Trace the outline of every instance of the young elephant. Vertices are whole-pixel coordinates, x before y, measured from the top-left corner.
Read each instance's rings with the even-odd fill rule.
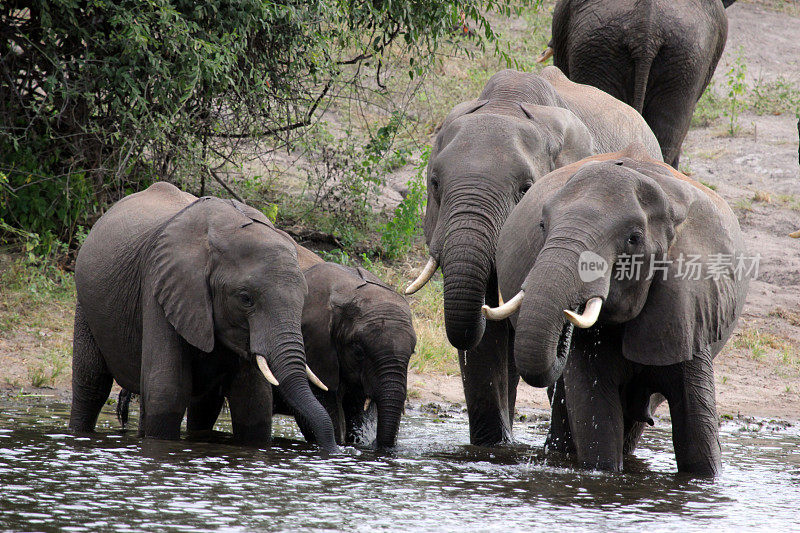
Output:
[[[502,295],[516,295],[500,309],[483,308],[487,315],[499,321],[508,317],[515,333],[513,351],[517,369],[525,381],[536,387],[550,386],[563,374],[556,387],[549,445],[561,451],[575,451],[586,467],[621,470],[624,449],[637,439],[644,421],[650,421],[650,397],[659,393],[669,401],[678,470],[701,475],[713,475],[720,470],[720,456],[712,361],[732,333],[744,303],[754,258],[747,256],[736,216],[718,194],[651,158],[639,147],[633,146],[621,152],[592,157],[553,172],[536,183],[512,212],[500,235],[497,254],[498,276]]]
[[[197,199],[166,183],[159,183],[119,201],[95,224],[77,256],[76,273],[77,299],[73,356],[73,394],[70,429],[92,432],[101,408],[109,394],[113,379],[130,392],[142,394],[140,432],[144,437],[178,439],[183,416],[192,399],[194,409],[210,391],[221,391],[229,400],[235,436],[246,441],[268,441],[271,434],[271,383],[278,384],[282,395],[303,420],[324,450],[337,450],[331,419],[309,389],[301,329],[302,306],[307,286],[299,267],[293,240],[275,228],[263,214],[240,203],[208,197]],[[200,419],[207,410],[188,411],[189,429],[203,429],[209,421]]]
[[[297,245],[298,259],[309,289],[303,306],[302,329],[307,361],[314,374],[320,377],[326,388],[314,391],[333,420],[336,441],[341,444],[357,442],[364,437],[367,425],[371,425],[377,413],[377,447],[389,447],[395,444],[406,393],[408,363],[417,343],[410,309],[404,298],[363,268],[352,268],[325,262],[312,252]],[[223,398],[217,394],[217,399],[197,406],[197,410],[212,407],[205,417],[216,420]],[[274,409],[276,413],[294,415],[294,410],[278,395],[274,395]],[[302,418],[297,418],[298,424],[308,442],[315,442],[315,434]]]
[[[364,268],[352,268],[325,262],[304,248],[298,246],[298,254],[309,289],[303,309],[302,328],[308,364],[327,386],[329,391],[316,393],[333,419],[337,442],[341,444],[357,442],[364,437],[366,426],[372,422],[377,414],[377,447],[389,447],[395,444],[406,396],[408,363],[417,343],[410,307],[403,297]],[[276,412],[290,414],[281,398],[276,396]],[[305,425],[299,424],[307,440],[313,440],[313,435]]]
[[[448,340],[458,349],[470,425],[470,439],[473,444],[491,445],[510,440],[518,376],[506,351],[508,332],[503,324],[487,325],[481,314],[482,303],[498,304],[494,261],[497,239],[505,219],[530,185],[550,171],[594,154],[620,150],[634,141],[643,143],[652,157],[659,159],[661,152],[655,137],[639,114],[632,108],[595,88],[570,82],[556,67],[547,67],[539,74],[503,70],[492,77],[477,100],[459,104],[447,116],[435,140],[428,164],[428,197],[424,228],[430,259],[422,274],[406,291],[410,294],[422,287],[441,264],[444,281],[444,313]]]
[[[715,0],[559,0],[553,12],[551,42],[548,51],[552,53],[554,64],[572,81],[594,86],[630,105],[642,114],[659,141],[664,160],[677,169],[682,143],[688,130],[696,103],[709,83],[725,46],[727,34],[727,19],[724,8],[734,2]]]

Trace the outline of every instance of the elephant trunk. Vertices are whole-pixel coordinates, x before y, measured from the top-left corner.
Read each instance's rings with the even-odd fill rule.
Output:
[[[570,350],[573,325],[565,315],[564,310],[577,310],[591,296],[607,296],[608,282],[604,277],[592,283],[583,283],[578,274],[579,251],[561,244],[557,247],[543,249],[523,285],[525,294],[516,323],[514,354],[517,369],[524,380],[531,386],[544,387],[552,385],[562,374]]]
[[[378,416],[376,444],[380,448],[391,447],[395,445],[401,417],[406,399],[407,385],[407,367],[401,364],[394,363],[383,367],[378,376],[378,390],[375,395]]]
[[[311,429],[317,442],[323,450],[330,452],[335,452],[339,450],[336,444],[333,425],[330,416],[314,395],[310,387],[306,371],[304,347],[302,336],[299,331],[278,335],[270,344],[273,349],[267,359],[270,367],[279,384],[279,392],[298,418],[302,419],[305,426]]]
[[[483,214],[479,218],[477,214],[462,215],[451,219],[446,239],[443,246],[440,263],[442,267],[445,325],[449,342],[459,350],[467,350],[473,348],[481,341],[485,328],[485,319],[481,313],[481,308],[484,303],[488,281],[493,271],[499,224],[495,224]]]

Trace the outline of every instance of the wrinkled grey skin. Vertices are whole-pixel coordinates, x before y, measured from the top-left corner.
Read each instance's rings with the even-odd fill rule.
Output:
[[[683,140],[688,130],[695,105],[710,81],[725,45],[727,34],[727,19],[724,8],[733,3],[716,0],[559,0],[553,12],[551,45],[554,64],[572,81],[596,87],[629,104],[642,114],[660,143],[664,160],[677,169]]]
[[[320,262],[303,270],[309,290],[303,309],[302,328],[308,364],[328,388],[327,392],[318,389],[314,391],[333,419],[337,443],[363,443],[366,425],[371,425],[377,416],[377,430],[375,444],[379,447],[391,447],[395,444],[406,397],[408,363],[416,345],[416,340],[410,307],[403,297],[363,268],[352,268],[330,263]],[[284,401],[276,397],[276,412],[288,414]],[[304,425],[299,424],[308,441],[314,437]],[[367,413],[363,408],[367,397],[373,401]]]
[[[746,297],[749,276],[737,275],[728,266],[716,281],[706,266],[698,279],[681,277],[679,258],[701,255],[700,264],[714,263],[713,254],[747,255],[737,220],[728,205],[714,192],[646,156],[639,147],[631,147],[624,152],[602,155],[580,164],[553,172],[535,184],[513,211],[501,233],[497,253],[498,275],[503,295],[526,291],[520,310],[506,320],[515,333],[513,358],[524,381],[539,388],[556,383],[548,449],[575,453],[586,467],[621,470],[623,455],[633,449],[652,408],[664,397],[669,401],[678,471],[711,476],[720,470],[720,454],[712,361],[733,331]],[[577,310],[593,296],[605,300],[597,323],[589,329],[571,328],[562,310]],[[592,251],[612,266],[596,280],[582,281],[578,269],[579,256]],[[643,256],[642,275],[620,280],[621,256]],[[665,257],[673,263],[658,263],[667,269],[665,281],[661,269],[649,276],[650,257]]]
[[[458,349],[470,424],[470,439],[473,444],[492,445],[510,440],[516,387],[518,379],[507,350],[508,331],[504,324],[486,324],[480,312],[481,304],[497,305],[497,291],[494,258],[497,239],[505,219],[530,185],[550,171],[596,153],[620,150],[632,142],[643,142],[652,158],[660,159],[660,147],[641,116],[631,108],[595,88],[571,83],[556,67],[547,67],[539,75],[507,70],[495,74],[488,82],[478,99],[457,105],[446,118],[434,142],[428,166],[427,186],[428,197],[424,228],[430,255],[438,261],[444,277],[444,309],[446,330],[450,343]]]
[[[306,285],[298,264],[294,243],[285,233],[279,231],[259,212],[237,202],[208,197],[197,199],[164,182],[119,201],[96,223],[79,252],[76,265],[77,300],[73,356],[73,397],[69,428],[79,431],[93,431],[100,410],[109,394],[113,379],[130,392],[141,394],[140,434],[146,438],[179,439],[181,420],[192,401],[187,418],[189,430],[210,429],[214,421],[202,419],[207,409],[192,410],[207,397],[215,398],[220,390],[229,400],[235,436],[243,441],[264,442],[271,438],[271,388],[254,363],[257,353],[265,356],[285,398],[311,428],[322,448],[334,452],[337,448],[330,418],[311,392],[304,368],[305,360],[300,322]]]

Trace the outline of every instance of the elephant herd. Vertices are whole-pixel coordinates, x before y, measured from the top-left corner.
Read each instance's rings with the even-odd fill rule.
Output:
[[[406,294],[416,292],[441,268],[447,339],[458,349],[472,445],[492,446],[510,442],[519,377],[533,387],[548,387],[553,412],[545,449],[575,455],[585,467],[620,471],[624,455],[632,451],[658,403],[668,401],[678,470],[698,475],[715,475],[721,467],[712,361],[732,333],[746,297],[750,272],[742,267],[748,257],[735,214],[719,195],[675,170],[694,105],[708,83],[724,46],[728,26],[721,0],[647,1],[560,0],[555,8],[550,49],[556,63],[537,74],[506,70],[493,75],[478,98],[457,105],[446,117],[435,138],[428,165],[424,232],[430,258]],[[408,364],[417,342],[406,300],[368,271],[327,263],[297,244],[258,211],[236,201],[194,197],[164,182],[118,201],[94,226],[77,256],[71,429],[91,432],[113,383],[141,396],[139,433],[144,437],[178,439],[184,414],[190,433],[210,432],[227,398],[235,438],[245,442],[269,442],[272,413],[293,413],[305,438],[329,452],[362,439],[365,423],[377,417],[377,446],[394,446],[405,401]]]

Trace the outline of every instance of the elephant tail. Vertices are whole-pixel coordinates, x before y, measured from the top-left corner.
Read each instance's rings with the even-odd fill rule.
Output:
[[[135,394],[123,388],[120,391],[116,407],[116,412],[117,418],[124,430],[126,426],[129,416],[129,408],[130,402],[134,395]]]
[[[632,107],[640,114],[642,115],[650,71],[654,56],[649,55],[635,60],[634,65],[634,90]]]

